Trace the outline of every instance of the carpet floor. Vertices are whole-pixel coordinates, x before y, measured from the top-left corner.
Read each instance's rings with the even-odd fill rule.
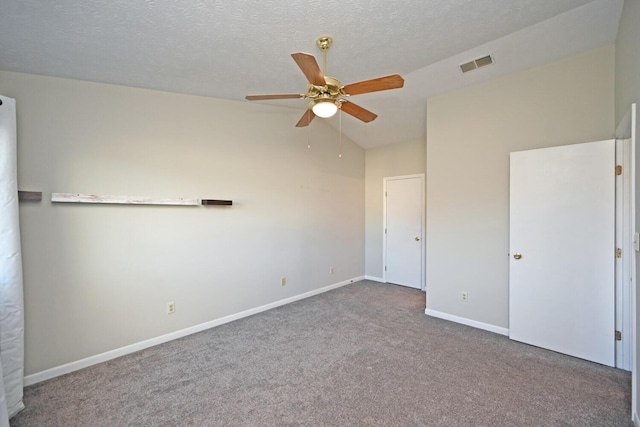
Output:
[[[631,401],[631,377],[629,373],[512,341],[506,337],[424,315],[425,294],[415,289],[363,281],[145,350],[25,388],[26,409],[11,420],[11,426],[459,426],[630,426]]]

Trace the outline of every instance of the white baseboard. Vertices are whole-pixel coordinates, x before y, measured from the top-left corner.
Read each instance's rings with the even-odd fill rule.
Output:
[[[640,418],[637,412],[634,412],[632,416],[632,419],[635,427],[640,427]]]
[[[96,355],[38,372],[24,377],[24,386],[28,386],[59,376],[119,357],[173,340],[206,330],[227,323],[281,306],[313,296],[365,279],[365,276],[360,276],[288,298],[230,315],[167,334],[122,347]]]
[[[382,283],[386,283],[384,279],[379,277],[365,275],[364,278],[364,279],[378,282]]]
[[[485,323],[461,317],[442,312],[437,311],[429,309],[425,309],[425,314],[434,317],[466,325],[485,330],[502,335],[509,336],[509,329],[490,324]]]

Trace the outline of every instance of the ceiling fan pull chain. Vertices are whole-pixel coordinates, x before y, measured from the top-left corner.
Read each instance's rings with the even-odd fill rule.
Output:
[[[307,125],[307,149],[309,149],[311,148],[310,141],[310,126]],[[308,118],[307,122],[310,123],[311,119],[310,116],[311,110],[309,109],[307,109],[307,118]]]
[[[341,159],[342,157],[342,109],[340,109],[339,120],[339,154],[338,158]]]

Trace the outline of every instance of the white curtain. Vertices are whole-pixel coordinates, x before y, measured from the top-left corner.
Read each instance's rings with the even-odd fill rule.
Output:
[[[0,96],[0,178],[0,427],[9,426],[9,419],[23,409],[24,333],[24,324],[22,271],[18,211],[17,167],[16,112],[15,100],[7,97]]]

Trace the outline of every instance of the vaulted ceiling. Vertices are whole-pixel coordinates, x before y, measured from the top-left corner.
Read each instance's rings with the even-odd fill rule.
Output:
[[[357,96],[351,100],[379,115],[368,125],[350,117],[343,119],[343,132],[364,148],[425,138],[426,102],[428,97],[610,44],[615,40],[624,0],[385,0],[357,1],[175,0],[168,2],[149,0],[76,0],[54,1],[28,0],[1,0],[0,5],[0,70],[32,73],[214,97],[245,102],[244,96],[253,93],[302,93],[306,91],[306,80],[290,56],[291,52],[303,51],[314,54],[321,65],[321,53],[314,42],[319,36],[329,35],[335,40],[328,53],[327,73],[347,83],[399,72],[405,79],[405,88]],[[494,55],[495,64],[466,74],[460,72],[457,65],[487,54]],[[307,103],[301,100],[263,102],[305,111]],[[337,126],[337,119],[333,118],[328,121]]]

